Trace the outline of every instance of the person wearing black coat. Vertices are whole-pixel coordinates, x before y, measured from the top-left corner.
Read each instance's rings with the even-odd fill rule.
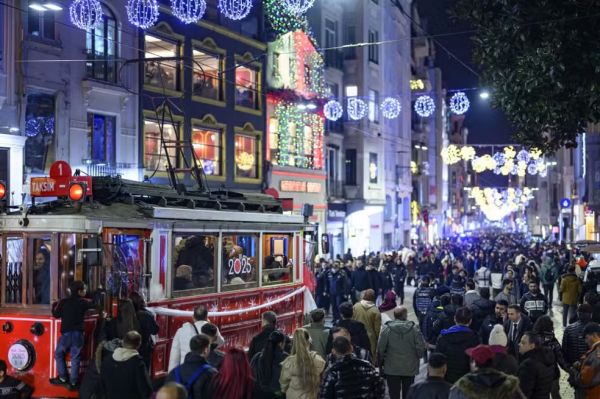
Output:
[[[334,326],[345,328],[350,333],[352,344],[358,346],[367,350],[367,351],[371,351],[371,347],[366,328],[363,323],[352,319],[353,315],[353,305],[349,302],[345,302],[340,305],[340,311],[341,319]],[[326,347],[326,352],[328,353],[332,350],[333,334],[331,329]]]
[[[471,328],[475,331],[479,331],[483,323],[484,319],[488,316],[494,315],[495,311],[495,302],[490,299],[490,290],[487,286],[480,289],[480,297],[473,302],[470,307],[473,314],[473,318]]]
[[[282,368],[281,363],[287,358],[288,354],[284,350],[285,340],[286,336],[281,331],[274,331],[269,337],[267,342],[263,350],[255,355],[251,360],[250,364],[256,383],[256,390],[261,394],[257,397],[264,399],[273,399],[285,397],[281,390],[280,382],[279,382]]]
[[[519,305],[510,305],[508,309],[508,317],[504,324],[504,329],[508,339],[508,352],[518,359],[519,353],[519,345],[521,338],[526,331],[530,331],[532,327],[532,324],[530,320],[526,315],[522,314],[521,309]]]
[[[563,334],[562,345],[562,350],[564,357],[566,363],[571,366],[581,358],[588,350],[587,346],[584,339],[583,331],[586,325],[590,323],[592,319],[592,307],[588,304],[582,304],[577,308],[578,321],[566,327]]]
[[[429,357],[427,366],[428,371],[426,380],[412,385],[410,388],[406,399],[418,399],[422,398],[433,399],[447,399],[452,385],[443,379],[447,370],[447,357],[440,353],[434,352]]]
[[[203,333],[192,337],[190,341],[190,352],[186,355],[183,363],[172,370],[168,375],[167,382],[175,382],[185,386],[191,398],[208,398],[211,392],[211,385],[213,377],[217,374],[217,370],[209,364],[207,359],[210,349],[211,338]]]
[[[407,269],[405,265],[401,261],[399,257],[391,268],[391,272],[394,290],[397,295],[400,299],[402,304],[404,304],[405,295],[404,290],[404,286],[407,276]]]
[[[263,350],[268,340],[271,333],[277,330],[276,326],[277,318],[276,314],[271,311],[267,311],[262,314],[262,331],[258,334],[252,338],[248,351],[248,358],[252,359],[255,355]]]
[[[442,330],[441,334],[437,342],[436,351],[445,355],[448,360],[448,371],[445,377],[447,382],[454,383],[459,379],[470,371],[470,361],[468,355],[465,353],[466,349],[474,347],[479,344],[479,339],[476,334],[468,326],[470,325],[472,316],[471,311],[466,307],[462,307],[457,310],[455,316],[456,325],[446,330]]]
[[[518,374],[520,385],[522,391],[528,399],[549,399],[555,373],[554,366],[556,362],[554,354],[549,350],[543,347],[540,337],[535,333],[528,331],[522,335],[519,347],[520,355],[520,361]]]
[[[503,300],[499,300],[495,305],[494,310],[494,314],[486,316],[483,321],[480,327],[479,332],[479,336],[482,343],[487,345],[489,340],[490,334],[494,326],[498,324],[503,325],[506,319],[507,312],[508,306],[508,302]]]
[[[102,386],[106,399],[148,399],[152,393],[152,387],[146,367],[142,358],[137,351],[141,344],[141,335],[135,331],[131,331],[126,333],[123,339],[123,346],[115,349],[112,355],[102,361],[100,376],[101,375]]]
[[[132,292],[130,298],[134,307],[139,325],[139,332],[142,337],[142,343],[140,347],[139,352],[143,359],[149,372],[151,370],[151,366],[153,346],[153,342],[151,336],[157,334],[159,331],[159,327],[153,314],[146,309],[146,304],[144,299],[138,292]]]

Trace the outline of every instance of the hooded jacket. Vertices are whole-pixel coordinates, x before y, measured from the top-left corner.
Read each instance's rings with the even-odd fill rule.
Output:
[[[521,355],[518,375],[520,382],[520,386],[522,391],[528,399],[549,399],[550,393],[555,374],[554,367],[556,361],[553,353],[547,349],[542,347],[533,349],[526,353]]]
[[[375,303],[363,300],[360,301],[353,306],[353,319],[363,323],[366,329],[370,344],[371,351],[373,354],[377,346],[377,342],[381,328],[381,314]]]
[[[196,353],[190,352],[185,357],[183,364],[181,364],[179,369],[181,380],[179,383],[185,386],[197,370],[209,362],[202,356]],[[190,397],[202,399],[207,397],[210,393],[210,385],[213,377],[217,374],[217,370],[213,367],[209,367],[192,383],[191,390],[192,394]],[[178,382],[174,369],[168,374],[167,381]]]
[[[471,309],[473,317],[472,320],[471,327],[474,331],[478,331],[481,327],[484,320],[487,316],[495,316],[495,302],[485,298],[481,297],[473,302],[469,308]]]
[[[474,347],[479,344],[479,340],[477,336],[472,330],[465,326],[460,325],[456,325],[446,330],[442,330],[441,334],[438,340],[436,350],[446,355],[448,371],[445,377],[446,381],[453,383],[470,371],[470,362],[469,358],[465,352],[466,349]]]
[[[152,393],[152,388],[145,364],[142,359],[137,350],[125,348],[116,348],[112,355],[103,361],[101,367],[101,374],[102,386],[107,399],[120,399],[124,398],[133,399],[148,399]]]
[[[455,384],[450,391],[449,399],[477,399],[481,398],[490,399],[525,399],[524,395],[519,388],[519,381],[517,377],[507,375],[493,369],[483,369],[476,372],[467,374],[459,380]]]
[[[425,343],[421,333],[415,323],[411,321],[399,320],[394,320],[387,323],[383,329],[380,336],[378,346],[378,359],[383,363],[383,372],[385,375],[402,376],[414,376],[419,374],[419,367],[420,361],[425,351]]]
[[[582,290],[582,285],[580,280],[574,273],[568,273],[562,276],[559,292],[562,293],[562,300],[563,304],[570,305],[576,305]]]

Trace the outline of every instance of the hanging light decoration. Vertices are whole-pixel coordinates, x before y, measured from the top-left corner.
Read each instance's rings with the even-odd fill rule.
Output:
[[[426,95],[422,95],[417,98],[414,105],[414,109],[417,114],[422,117],[428,117],[432,115],[435,111],[435,102],[430,96]]]
[[[349,98],[347,105],[347,112],[349,117],[354,120],[359,120],[365,117],[367,113],[368,108],[366,103],[362,100],[357,98]]]
[[[531,155],[530,154],[527,150],[523,149],[519,151],[516,157],[519,162],[523,162],[527,163],[531,159]]]
[[[458,163],[461,159],[461,149],[459,148],[455,145],[452,144],[447,147],[442,149],[441,154],[440,154],[445,164],[452,165]]]
[[[506,160],[506,157],[504,153],[498,152],[494,154],[493,157],[497,164],[498,165],[500,166],[504,164]]]
[[[532,148],[530,151],[531,159],[533,160],[537,160],[541,157],[542,153],[541,150],[540,150],[536,148]]]
[[[390,97],[386,97],[383,101],[380,106],[383,116],[387,119],[393,119],[397,118],[400,114],[402,108],[400,102],[396,98]]]
[[[219,0],[218,7],[222,14],[226,17],[233,20],[240,20],[246,17],[250,13],[252,6],[252,0]]]
[[[291,14],[299,15],[304,13],[313,6],[315,0],[283,0],[283,4],[285,9]]]
[[[467,161],[471,160],[475,158],[476,153],[475,149],[471,146],[465,146],[460,149],[461,156],[463,160]]]
[[[206,0],[171,0],[171,8],[174,16],[181,20],[183,23],[188,24],[197,22],[204,16],[206,9]]]
[[[330,100],[325,104],[323,109],[324,115],[328,120],[335,121],[339,120],[342,117],[343,113],[343,108],[341,104],[337,101],[333,100]]]
[[[457,115],[461,115],[467,112],[470,106],[470,102],[468,98],[464,92],[457,92],[451,97],[450,102],[450,110]]]
[[[103,15],[101,3],[97,0],[76,0],[69,6],[70,19],[74,26],[86,31],[94,29],[102,23],[103,19]]]
[[[147,29],[153,26],[158,19],[159,13],[157,0],[128,0],[126,8],[129,22],[134,25],[142,29]]]

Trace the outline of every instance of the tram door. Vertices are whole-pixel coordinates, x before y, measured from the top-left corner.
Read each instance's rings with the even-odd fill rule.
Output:
[[[148,298],[149,293],[148,289],[150,242],[149,235],[149,231],[129,229],[125,230],[118,230],[110,229],[104,233],[104,257],[105,265],[109,271],[107,279],[107,290],[114,299],[125,298],[132,292],[137,292]]]

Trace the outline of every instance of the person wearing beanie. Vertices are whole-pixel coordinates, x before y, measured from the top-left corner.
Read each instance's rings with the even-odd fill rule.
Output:
[[[508,339],[502,325],[496,323],[491,332],[489,338],[489,346],[495,354],[494,363],[494,368],[503,373],[516,376],[518,371],[518,364],[515,357],[507,353]]]
[[[459,379],[450,390],[449,399],[491,398],[521,399],[525,398],[519,387],[519,380],[517,377],[503,373],[495,369],[494,365],[495,353],[488,345],[479,345],[464,351],[470,359],[470,364],[471,372]]]

